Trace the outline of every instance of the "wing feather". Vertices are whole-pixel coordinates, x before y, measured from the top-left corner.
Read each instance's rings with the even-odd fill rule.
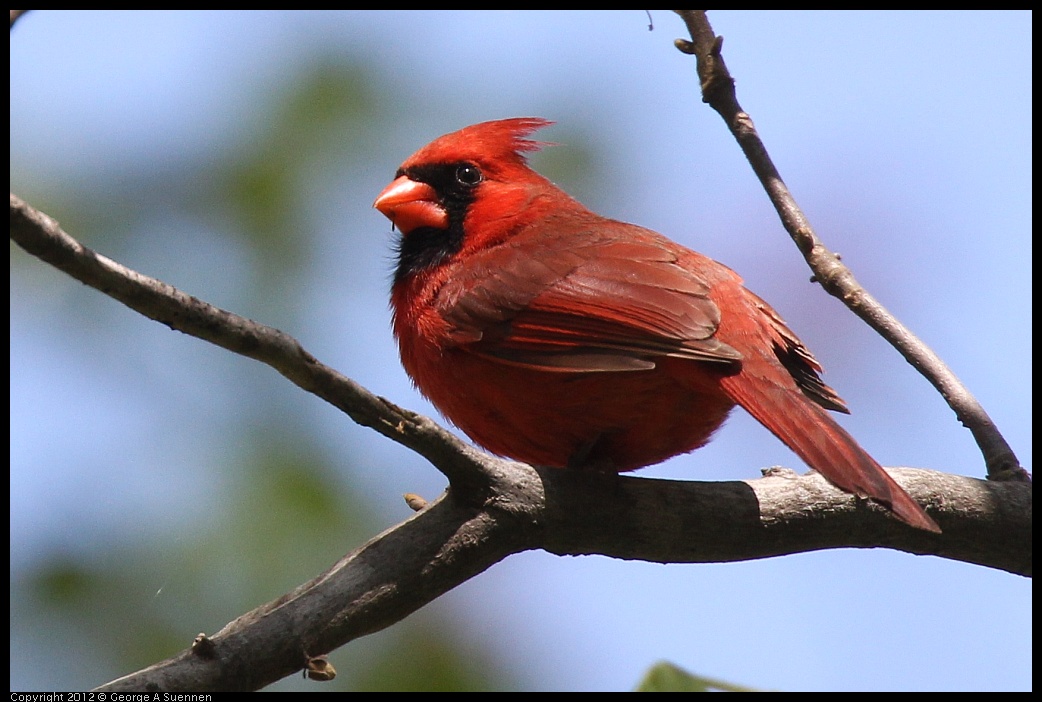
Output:
[[[741,360],[741,353],[713,337],[720,323],[719,309],[709,297],[710,284],[683,266],[672,243],[645,229],[647,236],[624,240],[603,233],[571,232],[566,245],[557,240],[541,244],[514,240],[473,254],[466,268],[472,275],[450,274],[434,301],[442,317],[450,324],[452,342],[483,356],[546,370],[590,372],[652,369],[657,357],[670,356],[717,363],[733,363]]]

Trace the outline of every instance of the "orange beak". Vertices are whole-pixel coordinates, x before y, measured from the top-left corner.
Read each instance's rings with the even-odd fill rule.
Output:
[[[437,194],[430,185],[412,180],[406,176],[400,176],[387,186],[378,196],[372,205],[388,218],[404,235],[420,227],[429,227],[437,229],[448,229],[448,215],[443,207],[439,204]]]

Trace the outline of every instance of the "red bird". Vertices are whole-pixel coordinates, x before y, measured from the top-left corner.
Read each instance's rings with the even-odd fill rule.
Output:
[[[373,204],[401,231],[392,295],[393,325],[403,365],[421,392],[452,422],[491,452],[536,465],[622,472],[644,467],[703,446],[738,403],[806,462],[842,490],[879,501],[910,526],[939,533],[937,524],[823,409],[848,412],[841,398],[819,378],[820,365],[773,309],[743,286],[741,278],[729,268],[645,228],[598,216],[528,167],[524,154],[545,145],[525,137],[552,122],[534,117],[484,122],[438,138],[409,157]]]

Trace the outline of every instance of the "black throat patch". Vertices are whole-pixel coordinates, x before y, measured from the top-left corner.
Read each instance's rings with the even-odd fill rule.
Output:
[[[462,167],[475,168],[469,163],[448,163],[412,167],[399,171],[398,176],[404,175],[413,180],[430,185],[438,195],[439,203],[445,210],[448,220],[448,228],[421,227],[400,235],[396,248],[397,263],[394,275],[394,285],[416,273],[436,267],[460,250],[464,237],[463,223],[468,209],[476,196],[476,189],[480,183],[464,183],[456,176]]]

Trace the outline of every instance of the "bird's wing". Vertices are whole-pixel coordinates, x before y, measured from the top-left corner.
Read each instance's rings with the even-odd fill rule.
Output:
[[[764,321],[767,333],[774,355],[789,374],[803,393],[821,407],[834,411],[849,414],[849,410],[838,394],[821,379],[822,366],[796,335],[791,331],[777,312],[767,302],[745,289],[746,298],[757,310],[759,318]]]
[[[656,358],[670,356],[715,363],[733,364],[741,360],[741,353],[714,337],[720,322],[719,308],[709,297],[710,282],[683,267],[672,243],[645,229],[640,237],[581,232],[564,240],[548,236],[545,241],[511,241],[475,254],[467,261],[467,273],[451,275],[438,293],[435,305],[450,327],[453,343],[478,354],[508,363],[550,370],[578,372],[645,370],[655,367]],[[617,227],[634,227],[612,221]]]

